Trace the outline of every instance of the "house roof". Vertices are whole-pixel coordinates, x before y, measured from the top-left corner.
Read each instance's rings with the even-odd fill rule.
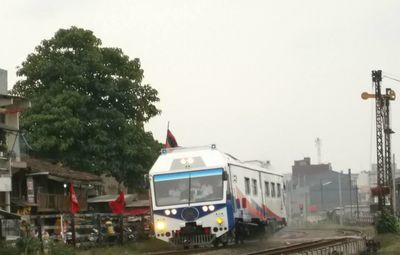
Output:
[[[101,177],[91,173],[73,170],[67,167],[60,164],[54,164],[47,161],[42,160],[34,158],[28,158],[23,160],[27,162],[27,166],[30,170],[32,175],[46,175],[58,177],[67,180],[81,181],[92,182],[102,182]]]

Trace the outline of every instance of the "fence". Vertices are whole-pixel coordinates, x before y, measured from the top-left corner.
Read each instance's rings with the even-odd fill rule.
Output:
[[[60,240],[75,246],[88,246],[86,245],[96,246],[102,244],[107,244],[112,241],[114,243],[118,242],[122,244],[124,242],[130,240],[134,237],[135,240],[145,237],[149,234],[149,225],[147,224],[147,218],[123,215],[97,213],[95,214],[61,214],[47,215],[29,216],[24,218],[28,223],[24,235],[37,236],[41,241],[45,241],[49,239]],[[114,232],[113,234],[109,232]]]

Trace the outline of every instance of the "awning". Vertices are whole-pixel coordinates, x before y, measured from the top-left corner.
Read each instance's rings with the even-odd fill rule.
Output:
[[[137,200],[130,202],[126,202],[126,206],[124,207],[128,208],[145,207],[149,207],[150,205],[150,201],[148,200]]]
[[[16,214],[5,211],[0,209],[0,219],[21,219],[21,216],[20,216]]]
[[[105,203],[113,201],[115,201],[118,197],[117,193],[116,195],[104,195],[90,198],[86,201],[89,203]],[[125,201],[125,203],[128,203],[135,199],[137,196],[133,194],[126,194],[124,195]]]

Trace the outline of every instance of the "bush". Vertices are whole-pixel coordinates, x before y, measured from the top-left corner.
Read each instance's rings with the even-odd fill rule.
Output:
[[[75,255],[75,250],[71,247],[69,247],[60,242],[51,242],[49,245],[48,255]]]
[[[36,238],[28,237],[24,237],[26,238],[19,238],[16,243],[16,247],[18,248],[20,254],[27,255],[35,254],[36,255],[40,249],[40,241]]]
[[[20,255],[20,253],[16,247],[9,247],[2,243],[0,245],[0,254],[3,255]]]
[[[399,233],[400,227],[398,219],[393,215],[391,214],[389,210],[385,208],[378,217],[376,223],[376,229],[378,233]]]

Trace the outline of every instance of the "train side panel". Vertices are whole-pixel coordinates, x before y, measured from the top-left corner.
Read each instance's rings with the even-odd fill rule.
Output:
[[[244,222],[258,222],[262,223],[275,222],[285,224],[286,213],[284,203],[284,194],[282,176],[274,174],[248,167],[237,165],[229,164],[229,171],[231,187],[234,203],[234,217]]]
[[[263,194],[264,200],[263,206],[265,214],[267,221],[274,221],[280,224],[286,224],[286,213],[284,201],[284,187],[283,180],[282,176],[275,175],[266,173],[261,173],[261,181],[260,183],[263,190]]]

